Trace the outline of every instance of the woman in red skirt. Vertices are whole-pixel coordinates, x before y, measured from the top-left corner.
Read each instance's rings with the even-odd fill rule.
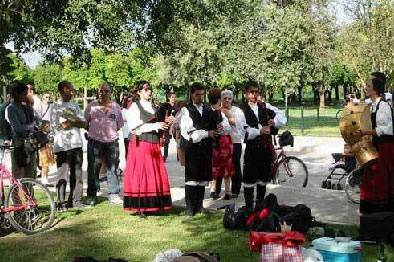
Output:
[[[393,115],[391,106],[381,97],[384,96],[385,75],[381,73],[373,73],[371,78],[367,83],[365,90],[366,94],[372,101],[371,108],[372,130],[360,130],[361,135],[372,135],[374,144],[377,148],[379,154],[379,158],[365,168],[362,176],[360,188],[360,213],[363,214],[386,211],[394,211],[394,147],[393,124]]]
[[[231,129],[228,119],[225,115],[221,110],[221,90],[217,88],[209,90],[208,96],[209,102],[215,112],[216,119],[216,123],[221,125],[220,134],[215,138],[215,142],[213,146],[212,157],[212,177],[213,179],[211,183],[211,197],[215,199],[219,198],[219,194],[215,193],[216,189],[216,183],[218,178],[224,178],[225,188],[225,195],[224,199],[228,201],[231,197],[231,187],[230,189],[231,178],[234,173],[234,168],[232,160],[233,150],[233,145],[232,140],[230,135]]]
[[[124,209],[140,213],[150,213],[165,210],[170,210],[172,207],[172,203],[168,178],[167,171],[161,154],[159,140],[159,130],[167,130],[171,119],[166,119],[166,122],[158,122],[156,113],[157,109],[151,101],[152,91],[149,82],[142,81],[137,85],[137,90],[140,100],[132,104],[127,114],[127,121],[132,134],[129,144],[129,152],[134,152],[128,155],[126,165],[124,179]]]

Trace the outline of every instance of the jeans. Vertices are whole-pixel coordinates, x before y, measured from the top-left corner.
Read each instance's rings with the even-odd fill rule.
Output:
[[[58,170],[58,182],[62,179],[65,181],[69,181],[70,188],[70,192],[68,200],[69,204],[73,205],[78,204],[81,202],[83,191],[82,169],[83,159],[83,153],[82,148],[75,148],[70,150],[58,152],[56,154],[56,158]]]
[[[118,140],[111,142],[103,143],[89,138],[88,143],[87,151],[88,165],[88,180],[87,197],[95,197],[97,193],[100,189],[99,174],[101,166],[102,160],[103,160],[107,168],[107,178],[108,188],[109,194],[118,194],[120,191],[119,179],[117,175],[117,171],[119,163],[119,145]]]

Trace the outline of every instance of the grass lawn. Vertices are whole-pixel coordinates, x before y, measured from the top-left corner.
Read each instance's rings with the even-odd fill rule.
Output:
[[[73,210],[57,215],[58,221],[54,228],[38,235],[28,236],[18,233],[13,233],[0,239],[0,261],[71,261],[73,256],[93,256],[99,259],[114,257],[123,258],[129,261],[151,261],[157,253],[172,248],[177,248],[183,251],[207,251],[219,253],[222,261],[227,262],[258,261],[258,254],[249,252],[247,244],[247,232],[225,230],[222,225],[222,213],[218,212],[213,214],[201,214],[192,219],[185,219],[182,209],[176,208],[169,214],[142,218],[124,212],[120,206],[111,206],[106,201],[99,204],[95,208],[79,210]],[[368,262],[375,261],[376,255],[376,246],[363,246],[363,261]],[[353,236],[357,235],[357,228],[345,226],[333,226]],[[394,253],[392,248],[386,247],[389,254],[389,261],[394,261]]]
[[[339,108],[329,107],[318,110],[316,107],[312,108],[308,107],[304,108],[302,116],[301,107],[292,108],[289,108],[289,118],[287,126],[283,129],[288,129],[295,135],[318,136],[323,136],[340,137],[339,125],[336,118],[336,114]]]

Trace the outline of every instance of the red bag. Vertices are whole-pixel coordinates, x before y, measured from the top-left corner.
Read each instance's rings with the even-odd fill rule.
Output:
[[[279,233],[267,232],[257,232],[251,231],[249,235],[249,250],[256,252],[261,252],[262,245],[271,244],[278,244],[282,246],[289,247],[298,247],[304,243],[305,239],[304,235],[300,233],[295,231],[283,232]]]

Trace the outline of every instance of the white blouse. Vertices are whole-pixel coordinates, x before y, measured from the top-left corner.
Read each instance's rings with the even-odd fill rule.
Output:
[[[161,126],[160,122],[152,123],[143,123],[137,103],[133,103],[127,112],[126,120],[128,125],[129,131],[131,132],[135,131],[136,135],[139,135],[143,133],[148,133],[154,131],[158,132]],[[148,112],[154,114],[155,112],[151,102],[147,101],[140,101],[141,106]]]
[[[230,110],[230,112],[235,119],[235,125],[232,125],[231,128],[232,129],[231,134],[232,142],[235,143],[242,143],[245,135],[245,127],[247,126],[245,116],[242,110],[236,106],[232,106]]]
[[[379,105],[379,109],[376,114],[376,130],[377,136],[388,135],[393,135],[393,124],[392,113],[392,109],[388,103],[384,101],[382,101]],[[371,107],[371,111],[372,113],[376,112],[376,108],[378,104],[381,99],[379,98],[374,102],[372,102]]]
[[[284,113],[276,107],[273,106],[268,103],[264,103],[266,104],[266,108],[271,110],[274,111],[275,115],[274,120],[274,127],[278,129],[283,126],[287,124],[287,119]],[[248,133],[248,138],[246,139],[250,140],[254,139],[258,136],[260,135],[260,131],[262,128],[261,123],[260,125],[259,123],[258,128],[253,128],[249,126],[245,129]],[[258,119],[258,106],[256,102],[251,108]]]

